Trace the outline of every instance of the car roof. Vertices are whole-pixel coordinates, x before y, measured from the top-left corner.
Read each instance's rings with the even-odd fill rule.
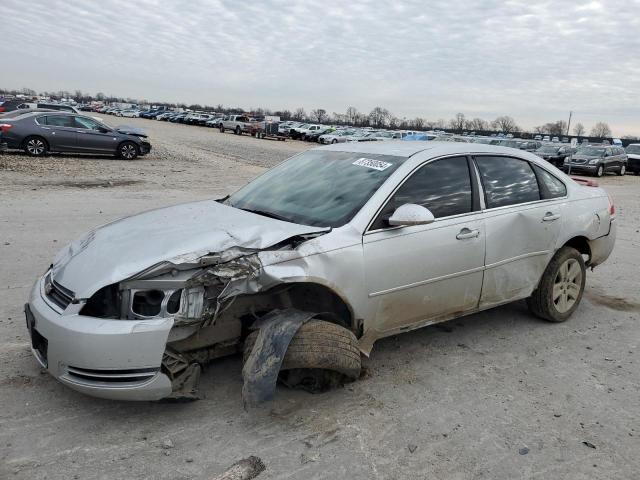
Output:
[[[353,152],[367,154],[373,154],[390,155],[404,157],[410,157],[423,151],[433,157],[456,154],[464,155],[475,153],[488,153],[505,154],[531,157],[524,152],[514,148],[476,143],[460,142],[443,142],[434,140],[432,141],[410,141],[360,142],[350,142],[320,147],[320,149],[347,152]]]

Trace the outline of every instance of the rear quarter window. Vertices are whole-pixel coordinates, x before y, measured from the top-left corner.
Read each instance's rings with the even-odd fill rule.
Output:
[[[548,171],[534,164],[533,168],[538,179],[541,197],[543,199],[560,198],[566,196],[567,192],[565,184]]]

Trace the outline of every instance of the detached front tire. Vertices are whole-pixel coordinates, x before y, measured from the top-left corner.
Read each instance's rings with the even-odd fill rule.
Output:
[[[134,160],[139,155],[139,151],[137,145],[133,142],[128,141],[123,143],[119,145],[117,154],[119,158],[126,160]]]
[[[356,337],[351,331],[341,326],[326,321],[313,319],[303,324],[290,342],[281,366],[279,378],[286,385],[293,388],[300,388],[312,392],[322,392],[348,381],[352,381],[360,377],[361,365],[361,357]],[[251,353],[259,333],[255,331],[248,335],[245,341],[243,358],[245,363]]]
[[[582,256],[575,248],[565,246],[558,251],[552,259],[543,274],[538,287],[527,300],[527,304],[531,312],[539,317],[552,322],[562,322],[568,319],[577,308],[583,295],[586,277],[586,267]]]

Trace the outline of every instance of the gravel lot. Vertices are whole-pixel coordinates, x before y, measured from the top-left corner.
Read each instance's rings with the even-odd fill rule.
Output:
[[[129,163],[109,158],[54,155],[38,161],[18,154],[0,156],[0,404],[0,479],[211,479],[241,458],[256,454],[268,467],[259,479],[372,478],[486,479],[636,479],[640,470],[640,328],[640,301],[638,295],[640,264],[640,176],[606,177],[600,181],[616,199],[619,226],[617,247],[608,262],[589,274],[585,299],[570,322],[549,325],[530,316],[522,302],[378,342],[368,362],[366,378],[341,389],[316,396],[280,388],[272,411],[247,415],[241,406],[241,358],[231,357],[211,364],[200,381],[204,399],[190,404],[122,403],[90,398],[69,390],[41,372],[30,352],[22,309],[31,285],[61,246],[93,226],[146,209],[227,194],[275,163],[312,145],[299,142],[275,142],[219,133],[215,130],[146,120],[105,118],[110,123],[134,123],[148,129],[154,149],[150,155]]]

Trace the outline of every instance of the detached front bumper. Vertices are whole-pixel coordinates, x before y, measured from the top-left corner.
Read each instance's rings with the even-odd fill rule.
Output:
[[[161,363],[169,332],[174,323],[172,318],[138,321],[105,319],[80,315],[76,312],[78,305],[71,304],[63,313],[45,300],[43,278],[35,283],[25,308],[25,312],[32,342],[32,351],[38,362],[55,378],[72,389],[97,397],[120,400],[159,400],[172,392],[171,381],[161,370]]]

